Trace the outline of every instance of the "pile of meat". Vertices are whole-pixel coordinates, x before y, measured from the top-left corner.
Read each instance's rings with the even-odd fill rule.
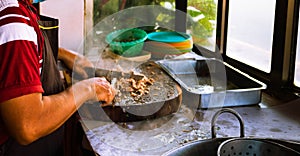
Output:
[[[140,74],[136,74],[132,73],[132,76],[129,78],[125,78],[123,77],[118,80],[118,82],[116,78],[113,79],[112,83],[117,90],[118,91],[117,95],[120,97],[122,96],[119,94],[127,93],[125,92],[130,93],[131,97],[132,97],[137,101],[141,99],[141,97],[147,94],[149,94],[150,90],[150,86],[156,81],[152,78],[149,78],[144,75]],[[117,100],[122,100],[120,99],[114,99]]]
[[[176,84],[170,77],[159,68],[155,65],[151,63],[147,63],[140,66],[136,71],[119,76],[110,78],[112,84],[117,92],[112,105],[119,106],[125,106],[132,105],[149,103],[163,101],[178,96],[175,88]]]

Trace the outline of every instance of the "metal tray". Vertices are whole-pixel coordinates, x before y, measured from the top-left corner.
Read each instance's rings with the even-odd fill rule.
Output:
[[[259,81],[240,71],[226,63],[216,59],[199,59],[201,60],[193,59],[168,59],[164,60],[160,60],[155,62],[159,65],[173,78],[189,93],[200,95],[199,107],[202,108],[228,107],[231,106],[241,106],[258,104],[261,100],[261,90],[266,89],[266,85]]]

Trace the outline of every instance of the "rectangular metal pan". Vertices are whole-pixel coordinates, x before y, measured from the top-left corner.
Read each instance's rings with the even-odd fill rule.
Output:
[[[199,107],[202,108],[227,107],[234,106],[239,106],[252,105],[260,103],[261,99],[261,90],[266,89],[266,85],[235,68],[231,66],[226,63],[216,59],[202,59],[198,60],[194,59],[167,59],[165,60],[160,60],[155,62],[158,64],[188,92],[192,94],[200,95]]]

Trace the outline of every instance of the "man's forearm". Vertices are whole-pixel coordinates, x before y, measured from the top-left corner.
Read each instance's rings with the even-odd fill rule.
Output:
[[[61,93],[49,96],[42,96],[41,93],[35,93],[12,99],[5,102],[1,103],[1,113],[4,120],[5,124],[8,128],[10,133],[17,140],[22,144],[26,144],[30,143],[43,136],[50,134],[63,124],[86,100],[93,99],[94,94],[90,85],[86,81],[75,84],[71,87]]]
[[[78,58],[78,54],[69,50],[63,48],[59,48],[58,55],[58,59],[61,60],[62,60],[62,61],[68,68],[72,70],[74,64],[76,59],[77,56]]]

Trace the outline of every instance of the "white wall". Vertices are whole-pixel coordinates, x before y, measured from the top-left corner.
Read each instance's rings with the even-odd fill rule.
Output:
[[[59,20],[59,37],[60,41],[59,42],[59,46],[62,47],[83,53],[78,51],[78,49],[82,43],[82,42],[84,35],[84,0],[48,0],[46,1],[41,3],[40,6],[40,13],[43,15],[47,15],[51,17],[58,18]]]

